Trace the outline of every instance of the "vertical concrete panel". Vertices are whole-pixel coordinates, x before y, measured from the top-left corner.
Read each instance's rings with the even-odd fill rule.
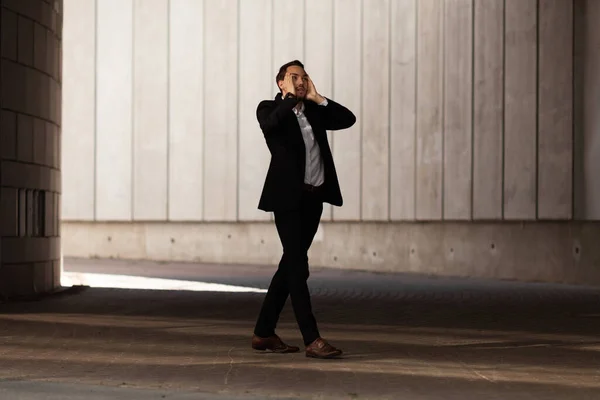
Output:
[[[44,191],[44,203],[45,209],[44,214],[45,212],[44,229],[43,236],[48,237],[52,236],[53,233],[52,222],[54,218],[53,211],[54,213],[53,202],[54,193],[48,191]]]
[[[539,0],[539,70],[538,81],[539,88],[538,105],[538,219],[569,219],[572,215],[572,153],[573,147],[572,138],[573,62],[573,5],[572,0]]]
[[[357,123],[349,129],[335,134],[337,138],[332,144],[334,159],[344,201],[342,208],[333,208],[332,213],[334,220],[347,220],[356,221],[361,219],[361,128],[362,123],[361,112],[361,73],[362,49],[361,24],[362,0],[334,0],[334,25],[333,98],[353,111],[357,118]]]
[[[505,96],[504,105],[505,109],[504,122],[504,219],[536,219],[536,181],[537,169],[536,162],[537,68],[537,0],[506,0],[505,33]]]
[[[167,167],[168,69],[168,0],[134,0],[134,89],[133,98],[134,102],[133,117],[133,219],[138,220],[165,220],[167,216]]]
[[[18,235],[25,238],[27,230],[27,221],[26,217],[27,201],[26,194],[27,196],[27,189],[19,189],[18,194],[19,198],[18,199]],[[54,215],[54,211],[53,209],[52,215]]]
[[[19,190],[15,188],[6,188],[2,187],[0,190],[0,236],[9,236],[16,237],[19,233]]]
[[[17,115],[12,112],[2,110],[0,116],[0,157],[3,159],[15,159],[17,155]]]
[[[57,55],[54,50],[57,45],[57,39],[52,35],[46,35],[46,46],[47,50],[46,58],[45,63],[46,61],[46,69],[50,75],[54,77],[57,71],[56,65],[57,67]],[[93,27],[95,29],[95,23]]]
[[[307,72],[313,81],[318,92],[325,97],[333,98],[333,61],[334,57],[333,46],[333,0],[306,0],[305,33],[305,64]],[[328,204],[324,204],[322,219],[326,221],[331,220],[332,216],[332,206]],[[328,140],[331,147],[336,135],[328,131]]]
[[[416,200],[416,218],[422,220],[436,220],[442,218],[442,187],[443,129],[443,16],[444,2],[436,0],[418,0],[418,8],[417,81],[417,119]]]
[[[389,114],[390,78],[390,0],[373,0],[364,5],[362,14],[363,18],[363,40],[362,117],[362,220],[387,220],[389,216],[389,148],[390,120]]]
[[[204,176],[204,216],[205,220],[235,221],[237,214],[238,114],[238,106],[235,101],[238,96],[238,0],[224,0],[217,2],[205,2],[204,16],[205,32],[204,41],[206,62],[204,66],[205,79],[204,116],[205,121]]]
[[[18,62],[29,66],[33,66],[34,54],[34,22],[30,19],[19,15],[18,20],[18,33],[17,37],[18,49]]]
[[[6,9],[2,9],[0,19],[1,17],[0,26],[0,51],[1,57],[13,60],[17,60],[18,21],[18,15]]]
[[[25,236],[29,237],[33,237],[33,229],[34,225],[33,216],[33,203],[34,191],[30,189],[26,189],[26,200],[25,207],[26,205],[25,218],[26,222],[25,229]]]
[[[33,161],[35,164],[46,165],[46,149],[48,145],[53,146],[55,141],[52,135],[47,138],[46,123],[41,119],[37,118],[34,119],[33,134]]]
[[[53,223],[53,228],[54,234],[52,235],[56,237],[60,236],[61,214],[61,195],[57,193],[55,193],[53,204],[54,204],[54,209],[53,216],[54,214]]]
[[[272,25],[273,33],[271,45],[273,50],[272,61],[272,78],[274,84],[276,74],[281,66],[286,63],[295,59],[302,61],[305,55],[304,32],[303,22],[305,17],[305,1],[272,1],[273,8],[272,13]],[[280,91],[275,85],[275,92]]]
[[[391,19],[391,61],[390,88],[392,95],[390,101],[390,123],[391,127],[390,140],[390,219],[395,220],[413,220],[415,216],[415,209],[416,113],[416,54],[417,34],[416,30],[417,14],[417,0],[398,0],[392,2]]]
[[[168,199],[169,219],[179,221],[197,221],[203,218],[203,185],[204,137],[203,120],[204,116],[203,79],[204,58],[203,49],[203,0],[170,0],[169,37],[170,41],[169,82],[169,138]]]
[[[583,166],[582,170],[584,186],[582,219],[600,221],[600,180],[597,175],[600,170],[600,53],[600,25],[596,22],[600,20],[600,2],[592,0],[587,0],[583,26],[585,30],[583,76],[585,90],[583,94],[583,111],[584,115],[582,160]]]
[[[489,0],[487,1],[474,1],[475,8],[474,35],[474,81],[473,184],[473,219],[502,219],[503,139],[503,78],[504,0]]]
[[[66,15],[63,62],[65,72],[62,84],[63,89],[62,145],[67,156],[63,161],[63,215],[66,220],[84,220],[89,221],[94,219],[95,189],[95,154],[96,70],[96,0],[65,0]],[[51,132],[46,129],[48,135]]]
[[[588,58],[586,42],[589,40],[587,36],[588,29],[587,24],[587,20],[588,16],[594,17],[593,12],[588,11],[588,0],[573,0],[573,219],[577,220],[581,220],[585,219],[586,210],[585,199],[586,194],[585,169],[585,164],[584,160],[585,156],[585,96],[588,90],[585,74],[587,59]]]
[[[33,117],[26,115],[18,114],[17,123],[17,157],[19,161],[26,162],[30,163],[33,162]]]
[[[471,196],[472,182],[471,178],[472,162],[472,99],[473,79],[472,70],[473,52],[473,0],[445,0],[444,21],[444,171],[443,199],[444,220],[470,220],[472,211]]]
[[[60,136],[59,138],[60,129],[53,123],[46,122],[44,125],[44,129],[46,138],[45,152],[44,157],[46,161],[46,165],[52,166],[59,169],[60,158],[58,154],[58,150],[60,147]],[[93,166],[93,159],[95,151],[94,148],[94,143],[92,142],[91,160],[92,168],[92,194],[91,198],[92,204],[92,212],[93,210],[93,200],[94,202],[93,189],[94,175]]]
[[[44,106],[42,110],[42,116],[46,119],[50,120],[54,123],[58,123],[58,118],[59,116],[57,112],[58,106],[55,98],[58,88],[57,83],[53,79],[44,76],[41,90],[42,94],[41,95],[44,100]],[[49,40],[49,46],[52,42]]]
[[[48,72],[52,72],[52,70],[47,68],[47,54],[46,50],[47,44],[47,28],[39,24],[34,24],[34,67],[41,71]],[[94,24],[91,24],[92,28],[94,27]]]
[[[62,256],[61,259],[57,261],[52,262],[53,266],[52,273],[52,279],[54,287],[60,287],[61,285],[62,267]]]
[[[97,68],[96,171],[97,175],[96,190],[96,220],[130,220],[132,216],[132,108],[133,6],[133,0],[104,0],[97,3]]]
[[[587,34],[588,29],[586,26],[587,18],[590,13],[588,10],[588,0],[573,0],[574,45],[573,50],[574,55],[573,72],[574,76],[573,87],[573,155],[573,209],[574,213],[573,218],[577,220],[581,220],[585,219],[586,210],[585,203],[585,177],[584,173],[585,169],[584,157],[585,151],[585,96],[588,89],[585,77],[585,72],[587,60],[586,48]]]
[[[272,0],[259,0],[252,2],[240,2],[240,13],[239,106],[239,219],[246,221],[269,220],[271,215],[257,209],[270,159],[270,154],[256,118],[256,109],[260,101],[272,98],[273,94],[272,88],[274,80],[271,74],[271,37]]]

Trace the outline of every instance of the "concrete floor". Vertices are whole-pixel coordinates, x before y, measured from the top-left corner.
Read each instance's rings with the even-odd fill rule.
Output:
[[[341,360],[308,360],[303,353],[280,355],[253,352],[248,343],[264,293],[244,293],[106,289],[95,288],[68,292],[39,301],[0,303],[0,399],[47,399],[257,399],[600,399],[600,289],[565,286],[363,273],[314,270],[309,281],[313,294],[313,303],[323,336],[347,352]],[[65,260],[65,271],[119,274],[189,280],[266,289],[274,269],[260,267]],[[277,332],[288,342],[300,345],[301,341],[288,301]]]

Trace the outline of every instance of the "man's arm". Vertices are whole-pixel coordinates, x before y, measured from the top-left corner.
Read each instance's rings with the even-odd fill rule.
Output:
[[[338,130],[350,128],[356,122],[356,118],[354,114],[344,106],[324,97],[318,93],[312,79],[308,76],[308,83],[307,100],[313,101],[314,103],[319,104],[317,108],[321,116],[326,130]]]
[[[265,136],[276,132],[277,128],[280,127],[285,117],[290,115],[289,113],[297,104],[299,100],[294,97],[290,97],[283,100],[278,104],[277,104],[272,101],[263,101],[257,106],[256,115],[261,129]]]
[[[318,108],[322,116],[326,130],[340,130],[350,128],[356,121],[356,117],[350,110],[338,103],[330,99],[324,98],[325,100],[319,103]]]

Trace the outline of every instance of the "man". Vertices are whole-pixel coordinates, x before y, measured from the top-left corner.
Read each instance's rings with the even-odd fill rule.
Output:
[[[271,155],[271,160],[259,204],[259,209],[274,213],[275,224],[283,247],[283,254],[277,271],[273,277],[258,318],[252,340],[252,347],[257,350],[269,350],[280,353],[298,352],[299,348],[285,344],[275,333],[275,328],[286,299],[290,296],[295,316],[304,340],[306,357],[331,358],[341,355],[342,351],[334,347],[321,337],[313,314],[307,282],[309,270],[307,253],[319,225],[324,202],[337,206],[342,206],[342,197],[326,131],[347,129],[357,121],[353,113],[341,105],[320,95],[301,62],[296,60],[282,66],[275,79],[280,91],[274,99],[262,101],[257,108],[257,118]]]

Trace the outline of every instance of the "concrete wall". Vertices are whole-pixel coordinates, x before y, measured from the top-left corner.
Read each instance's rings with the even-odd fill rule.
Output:
[[[600,20],[600,2],[592,0],[575,0],[575,7],[575,96],[574,102],[575,112],[575,134],[574,138],[575,152],[574,174],[575,178],[575,210],[577,219],[600,219],[600,180],[598,176],[600,169],[600,26],[595,22]]]
[[[295,57],[304,61],[320,92],[350,107],[359,119],[354,128],[330,135],[345,202],[343,208],[326,207],[322,228],[311,256],[315,263],[326,266],[511,277],[533,276],[548,280],[567,279],[563,273],[547,268],[544,257],[502,272],[502,265],[514,257],[522,221],[537,231],[539,221],[566,221],[556,225],[558,241],[543,243],[540,235],[528,237],[542,251],[559,242],[565,258],[552,261],[594,271],[595,265],[576,260],[571,250],[591,232],[586,226],[579,238],[567,221],[600,219],[600,207],[592,194],[600,191],[600,182],[593,172],[594,149],[574,148],[574,112],[573,19],[582,4],[566,0],[307,0],[300,2],[261,0],[67,0],[66,5],[65,41],[64,130],[64,231],[65,255],[274,263],[281,252],[269,215],[255,209],[270,158],[254,114],[258,101],[275,95],[274,77],[279,66]],[[481,227],[507,235],[501,253],[486,242],[480,252],[463,240],[451,249],[464,255],[461,267],[448,267],[440,247],[446,235],[476,239]],[[421,249],[419,261],[409,263],[398,252],[408,245],[396,232],[409,232]],[[598,136],[588,115],[582,136],[589,144]],[[432,225],[447,233],[432,237]],[[588,92],[584,101],[591,102],[595,95]],[[586,83],[593,83],[591,68]]]
[[[2,0],[0,9],[1,23],[1,61],[0,84],[1,88],[0,147],[0,296],[5,297],[47,292],[60,285],[60,203],[61,181],[60,169],[61,83],[61,55],[62,1],[25,0]]]

